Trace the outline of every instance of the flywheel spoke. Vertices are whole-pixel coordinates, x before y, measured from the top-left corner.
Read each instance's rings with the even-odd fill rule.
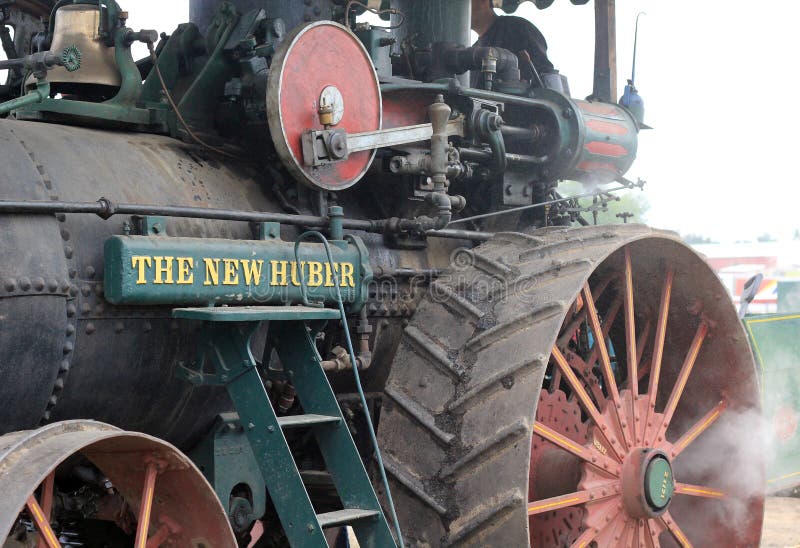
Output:
[[[726,493],[720,490],[702,486],[676,482],[675,485],[675,494],[680,494],[698,497],[706,498],[721,499],[726,497]]]
[[[49,522],[48,518],[39,504],[33,495],[30,495],[26,501],[26,505],[38,529],[42,539],[46,542],[46,546],[50,548],[60,548],[61,546]]]
[[[665,512],[661,517],[662,522],[678,542],[683,548],[693,548],[691,543],[685,534],[672,517],[669,512]]]
[[[727,401],[721,401],[688,430],[678,441],[673,444],[672,454],[673,458],[676,457],[694,441],[699,436],[706,430],[715,423],[727,407]]]
[[[679,374],[675,385],[665,408],[663,420],[655,437],[651,442],[662,441],[664,436],[683,393],[703,342],[708,332],[708,324],[704,321],[702,321],[696,332]]]

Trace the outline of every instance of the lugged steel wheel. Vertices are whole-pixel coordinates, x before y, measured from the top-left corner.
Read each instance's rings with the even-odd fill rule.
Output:
[[[529,235],[504,234],[472,251],[456,256],[451,274],[436,281],[407,328],[388,381],[379,434],[407,537],[413,545],[504,546],[755,546],[759,542],[763,513],[764,456],[759,441],[759,402],[755,365],[743,330],[725,290],[702,259],[673,236],[637,226],[544,230]]]
[[[197,548],[235,548],[237,544],[225,512],[211,487],[190,460],[171,445],[147,435],[123,431],[103,423],[76,420],[55,423],[33,431],[16,432],[0,437],[0,535],[4,547],[32,546],[55,548],[66,542],[92,546],[119,546],[132,545],[136,548],[153,548],[163,545]],[[64,519],[54,528],[57,513]],[[82,485],[76,489],[76,477]]]

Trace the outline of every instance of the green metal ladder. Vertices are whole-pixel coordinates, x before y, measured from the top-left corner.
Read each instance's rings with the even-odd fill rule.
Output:
[[[327,320],[340,320],[340,310],[297,306],[265,306],[255,307],[181,308],[173,310],[173,318],[206,321],[200,336],[201,348],[199,370],[183,368],[179,374],[195,385],[214,385],[225,386],[236,409],[283,527],[292,547],[328,547],[322,529],[339,526],[352,526],[361,546],[383,548],[397,546],[332,389],[322,368],[315,344],[316,326]],[[316,514],[283,432],[292,428],[308,428],[313,433],[344,508],[338,511]],[[268,343],[280,357],[288,380],[294,387],[305,414],[282,417],[276,415],[249,347],[250,337],[261,321],[269,321]],[[209,364],[214,366],[214,372],[206,373],[203,368]]]

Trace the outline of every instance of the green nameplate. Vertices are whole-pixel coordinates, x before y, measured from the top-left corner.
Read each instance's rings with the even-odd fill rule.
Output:
[[[154,236],[113,236],[105,242],[105,299],[114,304],[150,304],[173,305],[202,304],[283,305],[302,303],[301,286],[305,286],[309,302],[335,303],[337,279],[344,303],[361,304],[371,276],[366,249],[358,238],[330,242],[333,262],[329,262],[323,244],[301,243],[296,258],[293,243],[279,240],[249,241]]]

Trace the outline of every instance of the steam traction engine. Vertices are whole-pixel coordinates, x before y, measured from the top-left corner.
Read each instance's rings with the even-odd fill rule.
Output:
[[[127,14],[114,0],[0,1],[8,81],[2,88],[0,208],[0,395],[0,534],[5,546],[320,546],[347,525],[364,546],[754,546],[759,540],[763,508],[761,454],[736,442],[738,429],[754,427],[759,403],[752,354],[724,290],[700,258],[669,234],[634,225],[586,226],[577,201],[558,194],[562,179],[598,186],[621,181],[635,157],[641,118],[614,102],[614,0],[595,0],[597,31],[595,91],[587,101],[572,98],[561,74],[543,74],[521,81],[518,53],[469,45],[470,3],[464,0],[325,1],[191,0],[191,20],[168,35],[126,27]],[[382,16],[383,27],[355,20],[367,8]],[[133,43],[146,43],[151,55],[136,61],[130,50]],[[479,88],[469,86],[469,72],[481,75]]]

